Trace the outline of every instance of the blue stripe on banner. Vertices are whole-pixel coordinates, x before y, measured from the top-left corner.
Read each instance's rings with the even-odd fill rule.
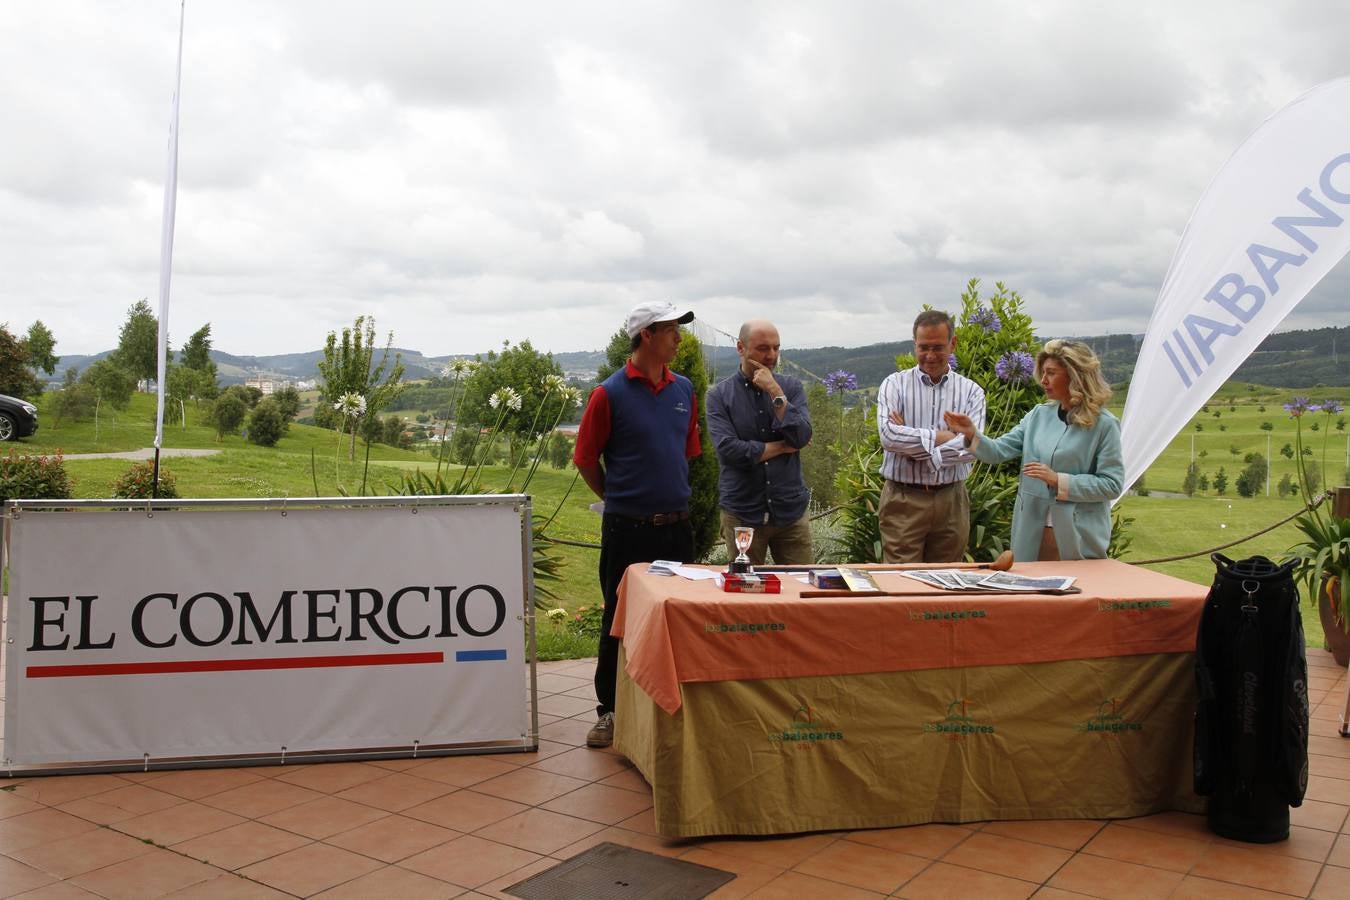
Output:
[[[456,651],[455,656],[456,662],[469,662],[482,661],[507,660],[507,653],[506,649],[494,649],[492,650],[474,650]]]

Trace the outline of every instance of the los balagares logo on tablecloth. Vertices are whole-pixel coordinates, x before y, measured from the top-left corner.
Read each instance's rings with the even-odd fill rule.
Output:
[[[975,717],[968,714],[968,709],[970,702],[967,698],[956,698],[948,705],[945,717],[939,721],[925,722],[922,727],[924,732],[940,734],[951,739],[959,740],[969,735],[994,734],[996,730],[995,726],[977,721]]]
[[[844,733],[823,722],[817,709],[803,703],[794,712],[791,720],[783,730],[768,733],[767,737],[771,743],[789,744],[797,746],[807,746],[824,742],[835,742],[844,740]]]
[[[1120,710],[1123,701],[1110,697],[1099,704],[1094,716],[1076,725],[1075,730],[1086,733],[1107,734],[1142,730],[1144,726],[1140,722],[1128,720]]]

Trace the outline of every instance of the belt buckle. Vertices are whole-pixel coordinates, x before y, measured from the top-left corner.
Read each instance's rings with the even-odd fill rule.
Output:
[[[651,524],[655,526],[663,526],[672,521],[670,513],[656,513],[651,518]]]

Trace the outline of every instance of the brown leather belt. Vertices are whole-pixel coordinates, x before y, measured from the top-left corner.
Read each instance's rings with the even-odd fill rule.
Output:
[[[682,512],[659,513],[645,517],[634,517],[612,514],[617,519],[624,523],[639,526],[663,526],[688,520],[691,516],[687,510]]]
[[[891,483],[900,489],[906,491],[919,491],[933,493],[941,491],[956,486],[962,482],[955,482],[940,484],[907,483],[891,480]]]

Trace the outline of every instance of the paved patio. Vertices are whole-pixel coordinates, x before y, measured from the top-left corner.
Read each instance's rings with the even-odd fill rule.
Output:
[[[770,898],[961,897],[1350,897],[1350,741],[1336,736],[1336,720],[1346,692],[1345,673],[1321,650],[1309,652],[1313,714],[1310,798],[1294,813],[1291,840],[1272,846],[1245,845],[1213,837],[1200,816],[1166,813],[1132,820],[1008,822],[941,825],[755,839],[666,840],[654,834],[649,787],[624,758],[582,746],[593,717],[589,660],[540,664],[541,751],[531,754],[20,779],[0,782],[0,896],[34,898],[100,897],[259,898],[294,896],[336,898],[505,897],[502,889],[605,840],[736,872],[738,877],[713,896]]]

